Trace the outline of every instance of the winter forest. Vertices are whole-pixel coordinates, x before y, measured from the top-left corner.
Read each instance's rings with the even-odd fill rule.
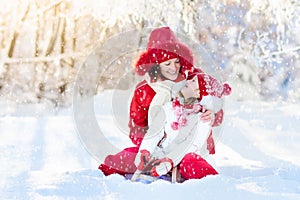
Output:
[[[0,171],[0,199],[138,199],[148,192],[150,199],[172,198],[205,199],[300,199],[300,181],[299,139],[300,63],[300,0],[155,0],[151,1],[91,0],[0,0],[0,163],[3,167]],[[232,94],[226,100],[226,116],[216,161],[220,168],[220,176],[206,179],[201,182],[193,181],[182,184],[154,183],[147,185],[126,181],[117,176],[104,177],[97,169],[100,160],[95,160],[86,150],[75,131],[72,110],[74,94],[74,86],[79,83],[79,95],[90,93],[95,96],[95,115],[106,123],[105,130],[110,130],[113,139],[118,137],[113,122],[108,119],[109,111],[107,107],[112,97],[111,91],[117,88],[125,91],[133,87],[140,78],[133,72],[133,63],[140,52],[144,49],[151,29],[162,26],[170,26],[181,40],[187,43],[192,49],[196,59],[195,65],[224,82],[228,82],[232,87]],[[215,187],[221,187],[219,194],[215,194]],[[132,196],[135,186],[138,190],[136,196]],[[125,77],[126,81],[120,84],[119,80]],[[124,140],[115,141],[122,146]]]
[[[264,1],[251,0],[175,1],[154,1],[150,2],[140,1],[112,1],[108,4],[104,2],[67,0],[63,1],[22,1],[14,0],[9,3],[5,1],[1,2],[1,33],[0,92],[2,100],[9,100],[17,103],[40,102],[49,102],[57,106],[70,106],[72,89],[76,74],[87,56],[98,46],[112,36],[133,29],[141,30],[148,27],[170,26],[173,30],[188,37],[204,49],[214,64],[213,69],[220,68],[224,70],[223,79],[232,81],[235,88],[235,99],[242,100],[249,98],[269,100],[279,100],[295,102],[300,98],[299,83],[296,78],[299,74],[299,40],[297,36],[299,32],[299,2],[294,0]],[[131,69],[133,57],[129,57],[117,66],[112,65],[110,76],[99,78],[100,84],[107,88],[107,81],[113,82],[119,75]],[[140,38],[136,38],[135,49],[141,48],[139,42]],[[250,89],[252,95],[249,97],[248,92],[244,88]]]

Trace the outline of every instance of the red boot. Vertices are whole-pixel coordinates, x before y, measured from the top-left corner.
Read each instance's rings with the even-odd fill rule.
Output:
[[[151,169],[151,172],[152,176],[156,177],[160,177],[159,176],[167,174],[173,167],[173,161],[169,158],[161,158],[163,159],[159,159],[155,161],[154,161],[153,165],[155,166]]]
[[[187,153],[179,165],[179,172],[182,178],[183,177],[185,179],[200,179],[208,175],[215,175],[219,173],[204,159],[200,156],[194,153]]]

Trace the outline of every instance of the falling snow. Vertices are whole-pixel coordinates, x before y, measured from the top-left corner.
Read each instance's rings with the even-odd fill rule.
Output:
[[[280,199],[300,199],[299,121],[300,81],[300,36],[300,2],[293,0],[195,0],[191,1],[175,0],[156,0],[152,1],[120,0],[50,0],[42,1],[0,0],[0,165],[0,199],[162,199]],[[138,54],[143,50],[148,36],[144,29],[169,25],[182,41],[189,43],[195,55],[195,66],[223,81],[229,82],[233,89],[231,96],[226,99],[225,118],[221,138],[217,145],[217,152],[214,159],[220,175],[199,180],[193,180],[180,184],[171,184],[161,181],[148,185],[130,182],[117,175],[106,177],[97,169],[100,162],[87,152],[75,131],[72,116],[72,98],[75,80],[84,83],[86,87],[80,88],[80,95],[89,94],[95,95],[95,112],[98,120],[105,123],[106,136],[112,139],[116,145],[123,148],[132,145],[124,134],[120,133],[109,115],[112,95],[116,90],[129,91],[142,79],[133,73],[132,66]],[[133,30],[134,34],[129,35],[125,38],[114,37]],[[76,79],[80,69],[87,69],[80,79]],[[128,51],[117,55],[125,47]],[[121,77],[127,80],[119,83]]]

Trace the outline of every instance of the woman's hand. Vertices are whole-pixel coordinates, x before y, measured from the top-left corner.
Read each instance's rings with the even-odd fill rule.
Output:
[[[210,124],[212,124],[214,120],[214,114],[212,110],[208,110],[204,108],[202,110],[203,113],[200,115],[200,120],[204,122],[210,122]]]

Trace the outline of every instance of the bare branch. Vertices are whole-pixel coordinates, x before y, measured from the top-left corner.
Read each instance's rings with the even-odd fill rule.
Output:
[[[62,2],[63,4],[63,0],[60,0],[56,1],[42,8],[41,7],[37,13],[37,15],[39,15],[43,14],[48,11],[52,9],[54,8],[52,7],[56,7],[59,6]]]
[[[19,35],[18,29],[15,29],[14,34],[13,32],[12,40],[8,49],[8,54],[7,52],[8,57],[12,57],[13,55],[14,49],[18,35]],[[24,22],[29,12],[30,8],[30,4],[28,4],[23,16],[22,17],[20,21],[22,23]]]

